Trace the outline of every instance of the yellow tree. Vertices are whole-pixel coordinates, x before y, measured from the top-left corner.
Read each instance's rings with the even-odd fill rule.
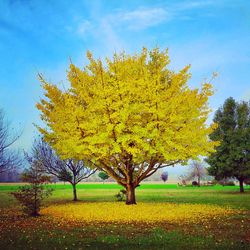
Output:
[[[208,98],[212,93],[212,86],[208,83],[204,83],[200,89],[190,89],[187,84],[190,77],[189,65],[178,72],[174,72],[167,67],[170,62],[167,50],[162,52],[158,48],[149,51],[145,47],[140,54],[128,55],[124,53],[114,54],[112,59],[106,58],[105,64],[100,60],[94,59],[91,53],[86,53],[90,63],[82,70],[71,63],[68,73],[68,80],[71,86],[66,90],[62,90],[55,85],[47,82],[39,75],[40,80],[45,91],[45,96],[36,106],[41,112],[41,117],[47,126],[39,129],[45,139],[57,152],[63,158],[83,159],[101,167],[105,171],[127,190],[126,204],[136,204],[135,195],[135,188],[139,186],[140,182],[150,176],[162,167],[169,166],[179,163],[183,164],[190,158],[194,159],[201,155],[205,155],[212,152],[216,143],[208,140],[208,136],[213,130],[214,125],[206,126],[205,122],[210,111],[207,104]]]

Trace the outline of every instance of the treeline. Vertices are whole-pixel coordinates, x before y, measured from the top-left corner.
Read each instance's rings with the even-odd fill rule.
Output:
[[[10,170],[5,172],[0,173],[0,182],[20,182],[21,180],[21,175],[20,170],[13,169],[11,172]]]

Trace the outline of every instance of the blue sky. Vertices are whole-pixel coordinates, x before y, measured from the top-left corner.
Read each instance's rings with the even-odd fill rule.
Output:
[[[114,52],[124,50],[130,53],[140,50],[144,46],[151,48],[157,46],[163,49],[168,47],[171,60],[171,69],[180,69],[190,63],[193,76],[189,85],[198,87],[205,78],[209,78],[214,71],[219,72],[219,77],[213,82],[216,90],[215,94],[210,101],[211,106],[214,110],[220,106],[228,96],[232,96],[238,100],[250,100],[250,1],[244,0],[227,1],[221,0],[167,1],[141,1],[137,0],[115,1],[108,0],[104,1],[38,0],[0,0],[0,107],[4,109],[5,113],[15,129],[23,129],[23,134],[16,146],[22,149],[28,150],[36,133],[33,123],[40,123],[39,114],[35,107],[36,103],[43,94],[37,79],[37,72],[43,73],[47,80],[60,84],[66,84],[66,71],[70,59],[79,66],[83,66],[86,61],[85,56],[86,50],[91,50],[96,57],[110,56]]]

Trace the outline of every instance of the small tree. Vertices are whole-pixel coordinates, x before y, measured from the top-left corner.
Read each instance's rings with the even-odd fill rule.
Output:
[[[61,160],[54,150],[45,142],[42,140],[36,140],[33,145],[32,154],[31,158],[36,161],[40,161],[43,172],[57,177],[61,181],[67,182],[71,184],[73,189],[73,201],[78,201],[77,194],[76,185],[83,180],[89,177],[96,172],[96,169],[93,169],[86,166],[82,160],[78,160],[70,159]]]
[[[189,167],[189,169],[187,177],[188,180],[196,179],[197,181],[197,186],[200,186],[200,182],[203,178],[207,176],[207,170],[202,162],[198,161],[192,161]]]
[[[100,172],[99,172],[98,176],[103,180],[103,184],[105,180],[109,178],[109,176],[106,172],[102,171]]]
[[[179,181],[178,185],[185,186],[187,185],[187,180],[188,182],[187,177],[186,175],[180,175],[178,178],[180,182]]]
[[[30,184],[19,187],[19,189],[15,192],[10,193],[21,203],[21,204],[25,213],[32,216],[38,216],[39,214],[40,209],[42,205],[42,201],[52,193],[52,189],[50,188],[45,187],[45,183],[46,184],[50,182],[50,177],[45,175],[41,172],[41,166],[38,162],[34,162],[31,167],[23,173],[21,178],[23,182],[27,182]]]
[[[165,183],[168,179],[168,172],[163,172],[161,175],[161,178]]]

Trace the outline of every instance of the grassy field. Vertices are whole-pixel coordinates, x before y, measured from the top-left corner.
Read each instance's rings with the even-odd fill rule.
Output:
[[[46,202],[46,207],[41,210],[41,216],[36,218],[29,218],[22,214],[19,206],[10,194],[19,185],[0,185],[0,249],[112,249],[188,249],[192,248],[201,249],[250,249],[250,188],[246,188],[246,192],[242,194],[238,193],[239,189],[237,186],[225,187],[220,186],[194,187],[179,187],[173,184],[154,184],[144,183],[136,191],[138,205],[128,207],[121,202],[115,201],[114,195],[122,188],[116,184],[86,184],[78,184],[78,192],[79,202],[72,202],[72,193],[70,185],[58,184],[52,185],[55,190],[53,194]]]

